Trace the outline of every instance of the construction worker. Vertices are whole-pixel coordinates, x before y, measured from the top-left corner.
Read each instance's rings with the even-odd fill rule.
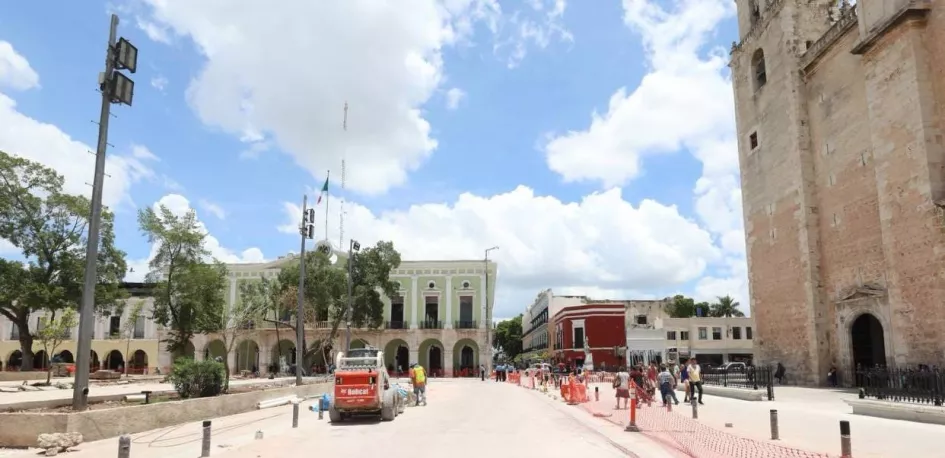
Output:
[[[416,399],[416,406],[419,406],[422,400],[423,406],[427,405],[425,393],[426,376],[424,368],[420,364],[416,364],[412,369],[411,381]]]

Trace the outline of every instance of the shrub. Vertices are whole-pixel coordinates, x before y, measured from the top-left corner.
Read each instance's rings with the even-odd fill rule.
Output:
[[[225,369],[223,364],[214,360],[195,361],[187,358],[177,360],[167,378],[174,386],[181,399],[217,396],[223,392],[225,377]]]

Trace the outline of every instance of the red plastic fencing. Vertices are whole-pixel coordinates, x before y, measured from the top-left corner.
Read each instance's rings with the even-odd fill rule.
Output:
[[[663,445],[679,457],[694,458],[834,458],[835,455],[814,452],[786,446],[772,442],[747,438],[713,428],[691,418],[691,407],[682,403],[670,411],[657,400],[648,406],[644,401],[638,405],[636,413],[636,425],[641,433]],[[600,386],[600,401],[594,401],[592,396],[589,402],[579,405],[595,416],[625,428],[629,422],[630,412],[626,409],[615,410],[615,391],[609,386]]]

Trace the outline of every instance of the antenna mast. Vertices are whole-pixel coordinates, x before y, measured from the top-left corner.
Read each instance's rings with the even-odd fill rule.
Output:
[[[347,144],[345,144],[341,166],[341,201],[340,214],[339,247],[340,250],[344,245],[344,220],[345,212],[344,208],[346,196],[345,192],[346,176],[346,162],[345,158],[346,154],[346,148]],[[347,132],[347,124],[348,104],[346,100],[344,105],[343,124],[343,130]]]

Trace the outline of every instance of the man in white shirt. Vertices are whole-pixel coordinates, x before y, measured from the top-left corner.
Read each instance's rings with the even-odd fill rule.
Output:
[[[616,409],[620,410],[620,400],[624,399],[624,408],[628,408],[630,396],[629,387],[630,376],[625,368],[621,367],[615,377],[614,386],[616,389]]]
[[[703,391],[701,375],[701,368],[695,357],[688,360],[688,375],[690,383],[690,390],[689,395],[690,399],[695,398],[696,391],[698,391],[698,404],[702,404]]]

